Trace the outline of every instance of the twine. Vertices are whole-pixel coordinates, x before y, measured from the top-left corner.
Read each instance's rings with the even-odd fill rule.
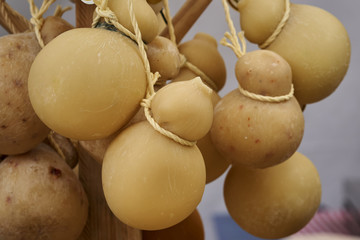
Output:
[[[70,6],[63,8],[59,5],[58,5],[55,10],[53,16],[58,17],[62,17],[64,13],[72,9],[72,7]]]
[[[185,55],[181,54],[180,53],[181,62],[180,66],[182,67],[186,67],[195,74],[199,76],[206,85],[207,85],[215,91],[218,91],[218,87],[217,86],[211,78],[209,77],[202,71],[196,66],[190,62],[186,59]]]
[[[225,37],[220,40],[220,43],[224,46],[231,48],[239,60],[246,52],[246,43],[244,35],[244,32],[242,31],[237,34],[236,35],[236,30],[230,15],[230,11],[227,3],[226,0],[222,0],[222,2],[224,9],[227,23],[230,30],[230,34],[229,32],[225,32],[224,36]],[[230,42],[226,41],[229,40]]]
[[[152,127],[157,131],[163,135],[182,145],[187,146],[194,146],[197,142],[186,140],[167,130],[163,128],[155,121],[151,115],[151,104],[152,100],[155,96],[154,85],[157,81],[160,75],[157,71],[154,75],[150,70],[150,66],[145,49],[144,44],[141,37],[141,33],[137,23],[133,9],[132,0],[128,0],[128,7],[131,19],[131,22],[133,26],[135,33],[136,40],[139,46],[140,54],[144,63],[145,71],[147,75],[148,85],[146,96],[146,98],[142,100],[141,104],[144,108],[145,117]]]
[[[154,75],[150,70],[150,66],[145,49],[144,44],[141,37],[141,33],[136,20],[132,4],[132,0],[128,0],[128,5],[129,11],[131,18],[131,22],[135,31],[136,40],[138,43],[141,56],[144,63],[145,69],[147,75],[148,85],[146,96],[146,98],[142,100],[141,105],[144,109],[145,116],[147,120],[154,129],[163,135],[182,145],[187,146],[195,146],[196,142],[186,140],[181,138],[175,134],[163,128],[155,121],[151,115],[151,104],[152,100],[155,96],[154,85],[157,81],[160,75],[157,71]]]
[[[230,5],[232,7],[236,10],[238,11],[237,5],[239,0],[228,0],[228,2]]]
[[[92,28],[95,28],[98,24],[100,22],[101,18],[104,19],[105,22],[114,26],[121,32],[132,39],[132,40],[136,41],[136,36],[130,31],[121,24],[119,22],[114,12],[109,9],[108,4],[108,0],[103,0],[101,1],[96,1],[95,3],[97,7],[95,9],[95,15],[92,24]]]
[[[144,108],[145,115],[147,120],[151,125],[154,129],[163,135],[182,145],[191,147],[195,145],[196,145],[196,141],[189,141],[182,138],[181,138],[175,134],[163,128],[152,118],[150,110],[151,102],[153,98],[156,95],[152,95],[152,97],[148,98],[142,100],[141,106],[145,107]]]
[[[180,67],[185,67],[187,68],[202,79],[204,83],[211,87],[214,91],[218,91],[218,87],[217,86],[212,79],[208,76],[200,69],[195,65],[189,61],[187,59],[185,55],[181,54],[180,55],[181,62]],[[163,0],[164,7],[165,11],[165,18],[168,26],[169,36],[170,36],[170,40],[176,45],[176,37],[174,27],[172,22],[168,0]]]
[[[28,0],[30,7],[30,12],[32,16],[32,17],[30,20],[34,27],[34,30],[35,34],[40,46],[43,48],[45,45],[42,38],[41,33],[41,29],[44,23],[44,19],[43,16],[46,11],[47,11],[51,4],[55,2],[55,0],[43,0],[43,2],[40,8],[40,9],[35,5],[34,0]]]
[[[280,102],[286,101],[292,98],[294,94],[294,89],[293,84],[291,84],[291,88],[289,93],[285,95],[273,97],[274,96],[266,96],[258,94],[252,93],[244,89],[239,85],[239,89],[240,93],[247,97],[251,98],[251,99],[260,101],[265,102],[279,103]]]
[[[33,29],[31,24],[24,16],[20,14],[16,11],[9,5],[4,1],[6,0],[0,0],[0,22],[3,27],[10,33],[14,34],[23,32],[24,31]]]
[[[285,0],[285,11],[283,16],[280,22],[277,26],[275,30],[272,34],[265,42],[258,46],[262,49],[266,48],[274,42],[274,41],[280,33],[288,20],[290,15],[290,0]]]
[[[240,59],[244,55],[246,54],[246,43],[243,31],[237,34],[232,20],[231,19],[229,8],[227,4],[226,0],[222,0],[223,5],[227,22],[231,33],[227,32],[223,35],[225,36],[220,42],[221,44],[230,48],[234,51],[235,55]],[[252,99],[264,102],[279,102],[286,101],[293,97],[294,93],[294,88],[292,83],[290,91],[288,94],[281,96],[265,96],[258,94],[252,93],[242,88],[242,87],[239,83],[239,90],[243,95]],[[241,43],[239,43],[239,38]],[[230,42],[226,41],[229,40]]]
[[[277,26],[275,30],[265,42],[261,44],[259,44],[259,47],[262,49],[266,48],[273,43],[273,42],[280,33],[288,20],[290,15],[290,0],[285,0],[285,11],[283,16],[281,20]],[[238,0],[227,0],[231,7],[232,7],[236,10],[238,10],[237,6]]]
[[[97,3],[96,14],[92,26],[95,27],[99,21],[102,16],[106,22],[114,25],[117,29],[125,34],[131,33],[130,37],[138,44],[139,51],[145,68],[146,77],[147,81],[147,87],[145,99],[142,100],[140,104],[144,109],[145,116],[150,125],[158,132],[163,135],[171,139],[176,142],[185,146],[194,146],[196,142],[189,141],[181,138],[173,133],[163,128],[155,121],[151,115],[151,102],[155,95],[154,86],[160,76],[159,72],[153,73],[151,72],[149,63],[145,49],[145,45],[142,39],[141,33],[134,13],[132,0],[127,0],[128,10],[130,17],[131,23],[133,27],[135,34],[133,34],[119,23],[114,13],[108,8],[107,4],[108,0],[101,0],[99,6]],[[117,28],[121,25],[121,29]],[[123,28],[127,30],[123,32]]]
[[[176,39],[175,30],[172,22],[168,0],[163,0],[164,7],[165,11],[165,17],[167,21],[168,28],[170,39],[172,42],[176,44]]]

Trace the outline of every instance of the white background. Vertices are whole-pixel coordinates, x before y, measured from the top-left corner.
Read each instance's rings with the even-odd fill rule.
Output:
[[[293,3],[316,5],[332,13],[343,23],[349,34],[352,45],[352,55],[349,69],[345,78],[339,87],[331,96],[320,102],[308,105],[304,113],[305,117],[305,133],[299,151],[312,160],[318,169],[322,183],[323,191],[322,203],[332,208],[341,208],[343,200],[343,180],[359,178],[360,162],[360,113],[359,109],[360,97],[359,93],[360,85],[359,79],[360,75],[360,50],[359,46],[360,40],[360,32],[359,28],[360,20],[360,0],[354,0],[294,0]],[[226,212],[222,196],[223,176],[207,186],[203,199],[199,207],[206,231],[206,240],[215,240],[213,221],[214,214]],[[225,21],[223,8],[220,0],[213,0],[204,13],[185,37],[183,41],[189,40],[198,32],[204,32],[212,35],[219,41],[228,27]],[[234,75],[234,66],[237,59],[230,49],[219,45],[219,50],[225,60],[227,68],[227,82],[220,94],[224,95],[237,87],[237,82]],[[7,0],[8,3],[25,16],[29,18],[28,4],[26,0]],[[169,0],[172,16],[185,1],[181,0]],[[239,32],[239,14],[231,9],[231,15],[237,29]],[[70,23],[75,24],[75,15],[73,10],[63,15]],[[69,0],[59,0],[55,3],[65,6],[73,5]],[[248,43],[248,52],[258,48]],[[5,31],[0,28],[0,36],[5,35]],[[54,12],[51,7],[50,13]],[[40,1],[35,1],[39,5]]]

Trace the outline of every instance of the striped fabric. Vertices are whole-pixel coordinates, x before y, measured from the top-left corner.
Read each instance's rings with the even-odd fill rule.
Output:
[[[295,235],[291,237],[286,239],[287,240],[360,240],[360,238],[359,237],[346,235],[330,233],[315,233],[313,234],[299,235]]]
[[[303,229],[299,231],[296,235],[308,234],[319,233],[333,233],[347,235],[360,235],[360,224],[356,222],[354,218],[350,213],[345,210],[320,210],[313,218]]]

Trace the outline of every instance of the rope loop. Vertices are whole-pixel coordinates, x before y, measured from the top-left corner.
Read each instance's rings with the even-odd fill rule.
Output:
[[[237,34],[232,20],[231,20],[229,8],[226,0],[222,0],[223,5],[227,22],[231,32],[227,32],[223,35],[226,36],[219,42],[223,45],[232,49],[235,54],[239,59],[246,54],[246,43],[243,30]],[[288,94],[281,96],[265,96],[258,94],[252,93],[242,88],[243,87],[239,84],[239,90],[243,95],[252,99],[264,102],[282,102],[288,100],[294,96],[294,88],[292,83],[290,91]],[[285,0],[287,3],[287,9],[290,8],[289,0]],[[286,18],[284,25],[279,24],[278,29],[280,25],[280,31],[285,24],[287,20]],[[268,40],[273,42],[272,36]],[[285,15],[289,15],[286,12]],[[271,44],[270,42],[266,44]],[[277,34],[275,37],[276,38]]]
[[[64,13],[72,9],[72,7],[70,6],[63,8],[59,5],[58,5],[55,10],[53,16],[60,17],[62,17]]]
[[[48,9],[49,9],[50,5],[54,3],[56,1],[54,0],[43,0],[42,4],[40,8],[40,9],[35,5],[34,0],[28,0],[30,7],[30,12],[32,17],[31,17],[30,21],[33,25],[34,27],[34,31],[40,46],[43,48],[45,45],[42,38],[41,33],[41,29],[43,25],[44,21],[43,16]]]
[[[234,24],[231,18],[230,13],[229,7],[226,1],[227,0],[222,0],[222,3],[224,8],[226,20],[228,24],[230,31],[231,32],[226,32],[224,33],[224,37],[225,38],[221,39],[220,44],[227,47],[231,48],[237,57],[237,58],[241,58],[242,56],[246,54],[246,43],[245,39],[244,34],[243,32],[236,33],[236,28],[235,30]]]
[[[172,22],[168,0],[163,0],[164,7],[165,11],[165,16],[167,23],[169,34],[170,40],[174,43],[176,44],[176,39],[175,30]]]
[[[249,98],[263,102],[277,103],[287,101],[291,99],[294,95],[294,89],[293,84],[291,84],[291,88],[289,93],[285,95],[279,96],[266,96],[258,94],[253,93],[246,90],[241,87],[241,85],[238,87],[241,94]]]
[[[181,54],[180,55],[180,67],[185,67],[201,78],[201,79],[204,83],[215,91],[218,91],[218,88],[214,81],[208,76],[200,69],[195,65],[188,61],[185,55]]]
[[[131,39],[136,42],[136,37],[131,31],[126,28],[121,24],[119,22],[115,14],[107,5],[107,0],[103,0],[101,1],[97,1],[95,2],[96,6],[95,11],[95,15],[92,24],[92,28],[96,28],[101,18],[108,24],[112,25],[119,31]]]
[[[118,20],[114,12],[109,9],[109,7],[104,8],[96,7],[95,10],[96,14],[100,17],[104,18],[105,22],[109,24],[111,24],[113,22],[118,22]],[[95,26],[97,23],[98,22],[95,22]]]
[[[142,100],[141,105],[144,109],[145,116],[147,120],[154,129],[155,130],[161,134],[165,136],[182,145],[186,146],[191,147],[196,145],[196,141],[190,141],[186,140],[167,130],[161,127],[154,119],[151,114],[151,104],[152,100],[155,95],[154,93],[153,95],[148,98]]]
[[[131,23],[134,30],[135,34],[132,33],[127,29],[120,24],[114,13],[108,8],[107,4],[107,0],[101,0],[97,1],[96,16],[94,17],[92,27],[96,27],[96,26],[102,17],[108,24],[112,24],[120,31],[127,35],[135,41],[138,45],[139,52],[144,65],[146,75],[147,83],[147,87],[146,94],[145,98],[141,101],[140,105],[144,108],[144,112],[147,120],[152,127],[161,134],[171,139],[176,142],[181,144],[185,146],[194,146],[197,142],[192,142],[181,138],[175,134],[162,128],[153,118],[151,115],[151,102],[155,95],[154,85],[156,84],[160,75],[158,72],[152,73],[150,69],[150,64],[145,50],[146,46],[142,40],[141,34],[136,18],[133,7],[133,3],[132,0],[127,0],[127,5],[130,16]]]
[[[285,0],[285,11],[283,16],[281,20],[274,31],[264,43],[258,45],[262,49],[264,49],[271,45],[275,40],[280,33],[287,22],[289,18],[290,14],[290,0]]]

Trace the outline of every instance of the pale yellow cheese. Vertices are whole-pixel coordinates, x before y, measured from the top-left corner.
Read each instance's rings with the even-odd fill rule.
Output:
[[[144,66],[136,44],[119,33],[101,29],[79,28],[67,32],[59,36],[48,44],[37,56],[30,70],[28,87],[30,99],[35,111],[41,120],[50,128],[64,136],[75,139],[86,140],[103,138],[112,134],[126,124],[137,111],[141,100],[144,96],[147,84]]]

